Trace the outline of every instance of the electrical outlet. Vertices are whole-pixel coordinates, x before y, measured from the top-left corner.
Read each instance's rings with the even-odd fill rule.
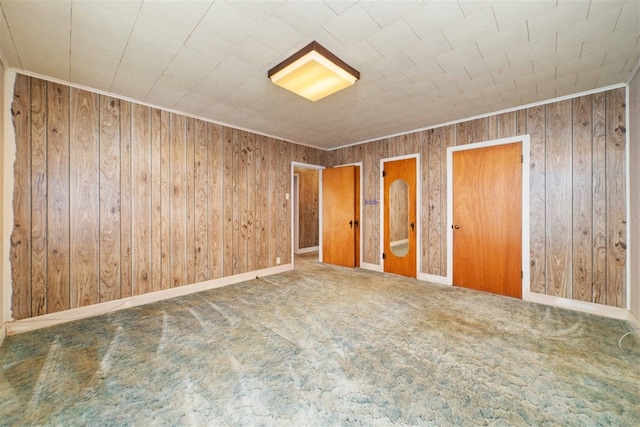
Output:
[[[276,264],[279,265],[280,265],[281,261],[281,259],[282,258],[278,257],[276,259]]]

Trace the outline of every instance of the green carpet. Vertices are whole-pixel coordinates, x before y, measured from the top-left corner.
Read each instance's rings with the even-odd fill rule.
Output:
[[[10,337],[0,349],[0,425],[392,425],[603,425],[640,426],[640,342],[635,334],[627,336],[619,349],[618,339],[631,328],[626,322],[548,307],[464,289],[433,285],[395,276],[322,265],[307,258],[296,260],[299,270]]]

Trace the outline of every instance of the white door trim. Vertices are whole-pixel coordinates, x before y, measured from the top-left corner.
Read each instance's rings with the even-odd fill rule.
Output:
[[[452,247],[453,235],[452,229],[453,221],[453,182],[452,165],[454,152],[514,143],[521,142],[523,159],[522,176],[522,267],[523,274],[522,287],[522,300],[530,300],[530,222],[529,218],[530,212],[530,200],[529,196],[530,190],[529,180],[530,170],[530,135],[521,135],[519,136],[506,138],[483,142],[451,147],[447,147],[447,267],[447,271],[446,284],[452,285],[453,263],[453,245]]]

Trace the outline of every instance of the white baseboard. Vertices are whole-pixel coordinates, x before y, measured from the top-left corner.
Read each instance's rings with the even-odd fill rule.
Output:
[[[311,247],[305,248],[300,248],[295,251],[295,254],[302,254],[306,253],[315,252],[319,250],[319,246],[315,246]]]
[[[448,277],[444,276],[430,274],[419,272],[418,275],[418,280],[425,281],[438,284],[447,285],[451,286],[453,284],[449,281]]]
[[[293,263],[283,265],[235,275],[179,287],[121,299],[63,311],[21,320],[13,321],[6,324],[6,335],[12,335],[58,324],[103,314],[150,303],[225,286],[254,279],[261,276],[266,276],[288,271],[293,269]]]
[[[360,264],[360,268],[363,269],[379,272],[383,272],[383,267],[380,265],[369,263],[361,262]]]
[[[537,303],[569,309],[573,310],[616,319],[625,320],[629,322],[637,328],[639,323],[630,310],[621,308],[608,306],[600,304],[573,300],[561,297],[552,296],[531,292],[526,300]]]

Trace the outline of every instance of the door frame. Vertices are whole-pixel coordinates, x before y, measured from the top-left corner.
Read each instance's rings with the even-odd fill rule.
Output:
[[[453,153],[459,151],[516,143],[520,142],[522,145],[523,165],[522,170],[522,217],[521,221],[522,225],[522,269],[523,273],[522,284],[522,300],[530,300],[530,221],[529,217],[530,213],[530,187],[529,183],[530,167],[530,136],[527,134],[518,136],[482,142],[467,144],[459,146],[448,147],[446,155],[447,167],[447,216],[446,220],[447,228],[447,275],[445,284],[449,285],[453,285],[453,232],[452,228],[453,224]]]
[[[295,167],[318,170],[319,208],[319,214],[318,218],[319,224],[319,260],[322,261],[322,220],[321,216],[322,208],[322,170],[326,168],[323,166],[293,161],[291,163],[291,186],[292,192],[294,191],[295,179]],[[292,267],[295,268],[296,238],[296,222],[294,216],[295,207],[290,202],[290,210],[289,208],[291,227],[291,253]],[[298,204],[299,196],[299,192],[298,190],[296,201]]]
[[[420,278],[422,274],[421,272],[422,260],[422,239],[421,235],[422,227],[422,190],[420,153],[416,153],[407,155],[397,156],[380,159],[380,189],[379,187],[380,203],[379,254],[379,271],[384,272],[384,261],[382,257],[384,250],[384,219],[385,204],[384,195],[384,181],[382,178],[382,172],[384,169],[384,163],[400,160],[415,158],[416,162],[416,225],[417,229],[416,238],[416,278]]]

